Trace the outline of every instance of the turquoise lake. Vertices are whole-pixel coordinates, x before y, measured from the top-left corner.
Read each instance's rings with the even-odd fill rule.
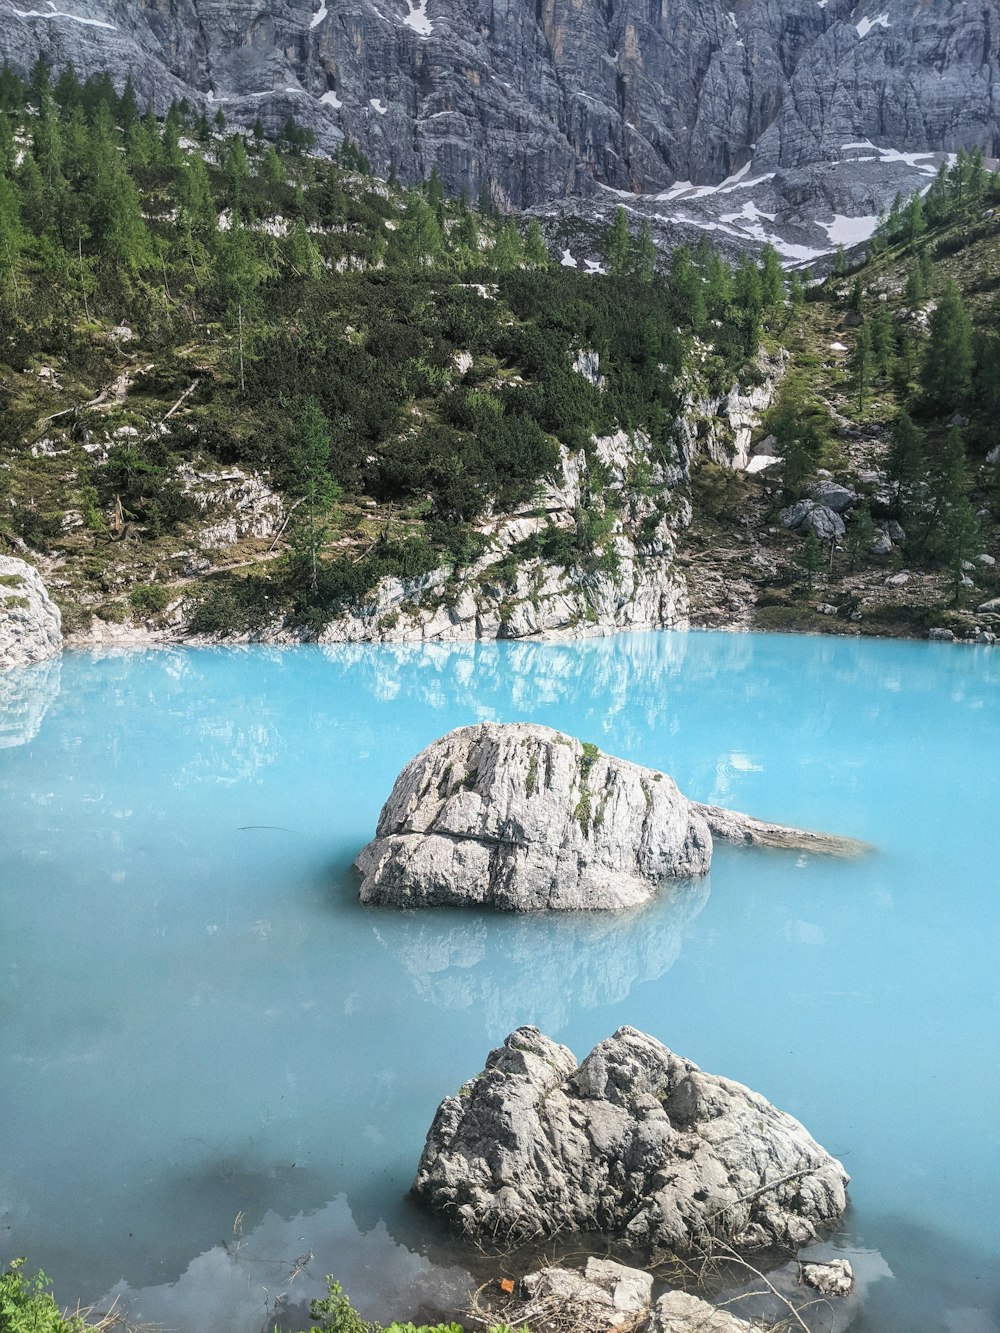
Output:
[[[52,1276],[60,1302],[121,1300],[134,1316],[183,1333],[244,1333],[307,1325],[305,1305],[332,1272],[369,1317],[411,1316],[461,1298],[478,1263],[405,1198],[434,1109],[516,1025],[532,1022],[582,1055],[623,1023],[642,1028],[708,1070],[741,1080],[796,1116],[852,1173],[850,1213],[821,1251],[855,1259],[864,1303],[851,1327],[862,1333],[987,1333],[1000,1327],[1000,649],[808,637],[662,633],[573,643],[69,653],[56,663],[0,676],[0,1262],[22,1253]],[[541,721],[673,775],[687,795],[779,821],[857,836],[877,849],[859,862],[721,847],[708,880],[674,887],[636,915],[515,918],[456,912],[396,913],[359,907],[352,858],[369,837],[398,769],[423,746],[453,727],[481,719]]]

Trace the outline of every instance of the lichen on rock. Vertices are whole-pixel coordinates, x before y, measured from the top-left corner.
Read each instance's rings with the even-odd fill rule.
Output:
[[[375,839],[358,855],[362,901],[397,906],[479,905],[508,910],[628,908],[647,902],[664,878],[704,874],[710,865],[712,842],[706,821],[667,777],[599,751],[549,728],[526,724],[481,724],[456,730],[427,748],[403,769],[380,816]]]
[[[521,1027],[488,1056],[484,1071],[441,1104],[431,1126],[413,1185],[414,1195],[473,1239],[522,1241],[591,1232],[639,1251],[683,1255],[708,1250],[718,1241],[743,1251],[776,1245],[796,1249],[812,1241],[846,1209],[847,1173],[795,1119],[743,1085],[705,1072],[645,1034],[626,1026],[598,1044],[578,1067],[571,1052],[532,1027]]]
[[[50,598],[42,578],[33,566],[19,559],[0,554],[0,669],[24,666],[44,661],[58,654],[62,649],[61,613]]]
[[[403,768],[380,815],[375,837],[357,856],[363,902],[397,907],[476,906],[512,911],[558,910],[621,910],[648,902],[665,880],[704,875],[712,863],[713,835],[737,843],[841,854],[864,850],[852,840],[800,831],[690,801],[666,774],[603,753],[597,747],[539,725],[483,723],[455,730],[430,745]]]

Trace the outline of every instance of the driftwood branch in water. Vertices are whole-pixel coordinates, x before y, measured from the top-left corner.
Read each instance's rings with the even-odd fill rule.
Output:
[[[706,820],[715,839],[736,844],[809,851],[819,854],[844,857],[858,857],[872,850],[871,844],[848,837],[792,828],[756,819],[744,814],[715,806],[693,803]]]

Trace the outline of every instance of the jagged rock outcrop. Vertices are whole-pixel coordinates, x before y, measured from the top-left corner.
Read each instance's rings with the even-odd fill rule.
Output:
[[[447,567],[411,580],[384,578],[366,598],[334,619],[321,635],[321,642],[412,642],[525,637],[571,633],[574,637],[628,630],[687,627],[687,592],[683,575],[674,562],[674,530],[689,519],[689,502],[677,491],[687,472],[680,466],[661,460],[646,434],[621,432],[592,441],[592,457],[562,448],[556,473],[544,481],[539,494],[512,514],[494,516],[480,526],[488,549],[475,563],[458,571]],[[524,543],[562,535],[573,545],[587,507],[608,516],[611,528],[605,549],[587,556],[580,550],[566,563],[527,551]],[[599,486],[590,476],[595,463],[601,472]],[[644,478],[641,489],[632,485],[640,470]]]
[[[383,173],[393,164],[402,179],[424,178],[435,165],[450,190],[490,188],[498,202],[519,206],[610,187],[654,196],[681,182],[652,212],[678,219],[697,215],[702,199],[682,187],[737,178],[725,208],[697,225],[755,244],[777,208],[793,222],[825,217],[827,249],[855,236],[835,215],[875,214],[914,171],[913,154],[978,145],[990,152],[998,135],[1000,36],[997,0],[971,5],[951,0],[922,5],[903,0],[857,5],[854,0],[745,0],[678,0],[652,11],[635,0],[614,3],[518,0],[501,8],[482,0],[269,0],[152,0],[140,5],[114,0],[0,0],[0,54],[27,69],[41,51],[58,67],[71,60],[83,75],[108,68],[120,86],[131,74],[141,95],[163,107],[172,96],[223,109],[232,123],[252,124],[259,115],[273,130],[290,114],[314,128],[326,148],[351,138]],[[747,215],[740,172],[753,163],[749,175],[768,184],[777,205],[762,196]],[[801,244],[785,257],[809,259],[809,246]],[[851,151],[854,165],[837,170]]]
[[[788,829],[689,801],[667,775],[611,756],[545,726],[484,723],[454,730],[426,748],[403,768],[380,815],[374,839],[357,856],[362,902],[398,907],[433,906],[479,906],[511,911],[558,910],[613,910],[635,907],[649,900],[665,879],[706,874],[712,858],[711,821],[728,841],[844,853],[860,847],[849,840]]]
[[[710,866],[712,843],[707,824],[667,776],[603,754],[549,728],[525,724],[482,724],[455,730],[423,751],[403,769],[379,818],[375,840],[363,849],[355,862],[363,877],[360,895],[363,902],[397,906],[474,905],[520,911],[547,909],[623,909],[649,901],[663,878],[704,874]]]
[[[713,1237],[744,1251],[777,1244],[797,1250],[842,1215],[846,1204],[847,1172],[795,1120],[740,1083],[705,1073],[649,1036],[626,1026],[596,1046],[579,1067],[571,1052],[532,1027],[521,1027],[489,1055],[483,1072],[441,1103],[430,1129],[413,1185],[414,1195],[469,1236],[491,1240],[540,1239],[554,1234],[595,1233],[639,1250],[687,1254],[710,1247]]]
[[[33,566],[19,559],[0,554],[0,669],[23,666],[44,661],[57,655],[62,649],[61,614],[50,597],[39,573]]]

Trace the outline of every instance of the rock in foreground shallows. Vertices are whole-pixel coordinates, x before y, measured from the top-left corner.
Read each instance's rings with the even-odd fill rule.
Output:
[[[572,1233],[596,1233],[639,1250],[687,1254],[707,1248],[715,1238],[745,1251],[775,1244],[795,1249],[814,1240],[821,1229],[838,1218],[846,1206],[847,1173],[797,1121],[739,1083],[705,1073],[649,1036],[625,1026],[597,1045],[578,1068],[572,1053],[532,1027],[521,1027],[488,1056],[485,1070],[440,1105],[430,1130],[413,1187],[416,1196],[471,1237],[518,1241]]]
[[[381,813],[374,840],[363,849],[355,862],[363,877],[360,895],[363,902],[400,907],[472,905],[509,910],[630,908],[648,901],[665,878],[706,874],[712,858],[712,834],[731,841],[844,854],[861,848],[850,840],[792,830],[689,801],[667,775],[601,753],[596,747],[538,725],[485,723],[455,730],[427,747],[404,767]]]
[[[39,573],[34,567],[19,559],[0,554],[0,669],[30,665],[54,657],[62,649],[61,618],[59,610],[51,600]]]
[[[509,910],[628,908],[648,901],[663,878],[705,874],[711,862],[712,838],[705,820],[667,776],[609,756],[549,728],[526,724],[481,724],[453,731],[425,749],[403,769],[379,818],[375,840],[362,850],[356,863],[363,876],[361,901],[398,906],[479,905]]]

